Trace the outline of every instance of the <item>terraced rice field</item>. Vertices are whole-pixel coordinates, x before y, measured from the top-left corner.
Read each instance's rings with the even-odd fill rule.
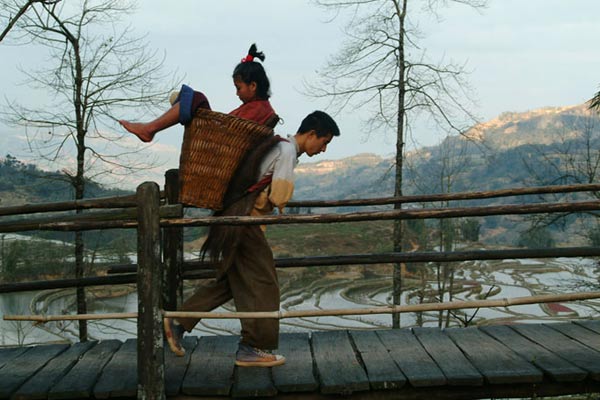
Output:
[[[598,266],[595,260],[566,258],[545,260],[536,259],[467,262],[454,264],[452,294],[453,300],[468,300],[506,298],[545,294],[591,291],[598,287]],[[391,304],[392,281],[389,267],[365,267],[355,267],[349,272],[323,270],[283,272],[281,278],[282,286],[281,309],[286,310],[297,310],[370,307]],[[480,325],[513,322],[535,322],[597,317],[600,309],[600,299],[581,302],[477,309],[458,310],[448,317],[437,312],[401,314],[401,326],[438,326],[439,323],[453,325],[475,324]],[[70,290],[6,295],[0,297],[0,311],[4,314],[17,314],[32,313],[59,314],[74,311],[74,292]],[[74,339],[77,331],[76,324],[69,322],[54,322],[36,326],[29,324],[0,321],[2,334],[0,344],[33,343]],[[282,320],[281,331],[286,332],[348,328],[369,329],[391,326],[391,317],[388,313],[379,315],[297,318]],[[401,304],[437,301],[440,296],[435,273],[436,267],[422,266],[405,277]],[[89,312],[127,312],[137,310],[137,298],[132,287],[111,294],[104,291],[90,292]],[[134,320],[106,320],[89,322],[90,336],[95,339],[136,337],[136,328]],[[195,335],[228,334],[239,333],[239,322],[235,320],[204,320],[197,326]],[[220,309],[234,311],[233,305],[227,304]],[[430,271],[426,276],[419,274],[419,270]],[[447,290],[443,298],[448,301],[449,295]]]

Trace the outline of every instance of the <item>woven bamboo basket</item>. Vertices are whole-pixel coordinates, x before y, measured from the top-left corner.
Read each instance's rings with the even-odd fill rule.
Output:
[[[251,147],[260,139],[273,133],[272,129],[254,122],[226,114],[200,108],[193,119],[185,128],[180,160],[179,174],[180,184],[180,203],[187,205],[215,210],[222,210],[222,203],[225,192],[231,179],[247,150]]]

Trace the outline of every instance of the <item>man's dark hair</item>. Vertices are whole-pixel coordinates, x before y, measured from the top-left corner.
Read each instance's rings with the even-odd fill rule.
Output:
[[[326,136],[330,134],[333,136],[339,136],[340,132],[338,127],[335,121],[326,113],[322,111],[317,110],[306,116],[303,120],[297,132],[301,134],[314,130],[316,133],[317,137],[322,137]]]

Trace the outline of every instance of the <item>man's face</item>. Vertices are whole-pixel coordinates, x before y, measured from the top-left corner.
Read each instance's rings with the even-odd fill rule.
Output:
[[[306,153],[309,157],[326,151],[328,145],[331,141],[334,135],[330,134],[319,138],[314,130],[308,133],[309,136],[307,138],[305,148]]]

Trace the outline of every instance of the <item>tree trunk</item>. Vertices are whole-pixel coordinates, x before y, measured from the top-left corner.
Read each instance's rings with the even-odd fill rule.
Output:
[[[75,188],[75,200],[80,200],[84,198],[85,182],[83,174],[83,159],[84,153],[81,149],[83,146],[83,138],[80,138],[77,157],[77,174],[73,181]],[[80,279],[84,277],[85,264],[84,255],[85,250],[83,232],[76,232],[75,237],[75,271],[76,279]],[[84,287],[78,286],[76,291],[77,309],[77,314],[87,314],[87,307],[85,291]],[[87,320],[79,320],[79,338],[82,343],[88,340]],[[83,212],[83,210],[75,210],[78,215]]]
[[[77,135],[77,167],[76,174],[72,181],[75,191],[75,200],[80,200],[84,198],[85,188],[85,180],[84,176],[85,168],[85,139],[86,133],[82,100],[83,68],[81,62],[79,42],[74,36],[70,36],[71,43],[73,47],[73,53],[75,57],[75,63],[74,70],[75,74],[74,103],[76,117]],[[75,268],[76,278],[80,279],[84,277],[84,240],[82,232],[76,232],[75,257],[76,263]],[[77,287],[77,310],[78,314],[87,314],[87,309],[85,291],[84,287]],[[81,320],[79,323],[79,337],[81,342],[88,341],[87,321]],[[77,210],[76,213],[82,213],[82,210]]]
[[[405,101],[405,65],[404,42],[404,24],[407,4],[407,0],[402,0],[402,8],[399,17],[398,74],[398,109],[397,130],[396,153],[395,187],[394,196],[398,197],[403,195],[402,188],[403,158],[404,145]],[[401,264],[394,263],[392,300],[394,305],[401,305],[402,283],[402,271]],[[399,220],[395,220],[394,224],[393,241],[393,248],[395,252],[402,252],[403,228],[403,221]],[[400,314],[393,314],[392,319],[392,328],[400,328]],[[393,209],[402,209],[402,204],[397,202]]]

